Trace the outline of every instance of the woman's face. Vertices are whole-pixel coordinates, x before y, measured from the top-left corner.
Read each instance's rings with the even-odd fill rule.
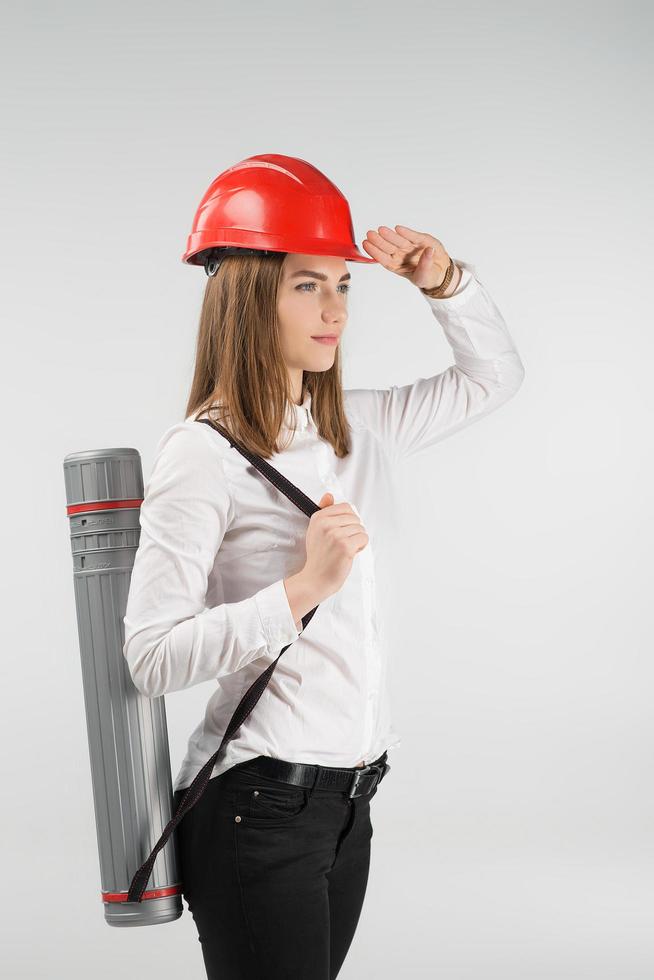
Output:
[[[335,256],[319,256],[289,253],[284,260],[278,296],[278,314],[281,348],[287,367],[292,371],[305,371],[318,372],[327,370],[333,366],[336,351],[347,322],[347,298],[350,276],[343,258]],[[333,334],[337,339],[335,343],[318,342],[315,336]]]

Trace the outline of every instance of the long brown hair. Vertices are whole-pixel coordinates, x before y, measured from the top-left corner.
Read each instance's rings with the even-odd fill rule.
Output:
[[[208,278],[200,316],[193,378],[185,415],[198,417],[204,411],[226,428],[240,445],[265,458],[281,451],[278,439],[292,395],[289,376],[282,356],[278,330],[277,301],[285,251],[270,255],[228,255],[222,261],[216,274]],[[341,354],[338,346],[332,368],[323,372],[304,371],[302,395],[307,389],[311,395],[311,413],[321,437],[330,442],[336,455],[341,458],[350,453],[350,429],[344,409],[341,375]]]

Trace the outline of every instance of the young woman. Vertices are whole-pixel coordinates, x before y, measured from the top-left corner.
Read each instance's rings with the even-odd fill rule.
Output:
[[[135,685],[147,696],[156,697],[206,681],[216,684],[175,781],[175,806],[218,746],[241,695],[289,643],[262,697],[214,766],[207,788],[177,827],[184,896],[195,921],[208,979],[331,980],[338,975],[358,923],[368,879],[372,830],[370,807],[387,767],[387,753],[401,741],[391,724],[386,677],[387,654],[378,609],[374,545],[393,521],[384,489],[397,463],[491,412],[518,391],[523,375],[522,363],[499,311],[467,262],[453,262],[438,238],[401,225],[370,230],[362,245],[372,260],[422,293],[452,347],[455,363],[443,372],[398,388],[342,390],[340,348],[348,320],[349,261],[367,261],[346,234],[350,211],[341,211],[339,229],[327,228],[324,213],[312,235],[302,236],[324,199],[311,184],[317,174],[342,209],[342,194],[306,162],[269,154],[255,159],[309,187],[307,199],[292,202],[298,226],[275,237],[286,217],[273,211],[281,190],[259,175],[258,202],[274,201],[253,249],[246,248],[254,218],[234,219],[234,196],[229,196],[231,231],[211,229],[214,251],[191,239],[195,256],[213,256],[201,314],[194,375],[185,420],[170,427],[160,440],[141,510],[141,538],[131,579],[125,623],[125,653]],[[202,417],[216,419],[240,443],[270,463],[321,507],[309,520]],[[319,603],[305,632],[301,619]],[[199,211],[206,217],[207,194]]]

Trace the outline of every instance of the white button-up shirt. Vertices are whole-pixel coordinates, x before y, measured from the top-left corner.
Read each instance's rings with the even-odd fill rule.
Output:
[[[160,439],[140,510],[140,539],[132,572],[126,609],[124,652],[135,687],[147,697],[157,697],[207,681],[216,683],[203,716],[192,734],[173,789],[186,788],[219,746],[228,723],[243,694],[288,643],[260,700],[213,767],[212,777],[253,756],[266,755],[295,762],[347,767],[370,762],[401,744],[392,724],[387,677],[388,656],[377,589],[377,560],[393,520],[392,476],[397,463],[490,413],[518,391],[524,368],[502,316],[470,264],[456,260],[464,273],[455,293],[447,299],[425,298],[453,350],[454,363],[443,372],[405,385],[379,389],[344,389],[344,402],[351,429],[352,453],[340,460],[318,432],[312,418],[310,394],[301,405],[289,404],[287,426],[294,416],[298,427],[291,443],[268,461],[317,503],[327,490],[337,503],[350,502],[369,535],[369,544],[357,554],[343,587],[320,604],[305,630],[293,618],[283,580],[304,566],[307,517],[216,431],[191,417],[170,427]]]

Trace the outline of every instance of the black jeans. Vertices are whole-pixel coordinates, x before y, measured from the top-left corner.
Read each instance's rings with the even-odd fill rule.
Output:
[[[349,798],[344,790],[305,788],[247,772],[244,768],[234,767],[210,780],[200,800],[184,817],[176,829],[184,897],[196,925],[208,980],[334,980],[338,975],[357,928],[368,880],[372,833],[369,804],[378,791],[379,784],[367,795]],[[186,791],[178,789],[174,799],[175,809]]]

